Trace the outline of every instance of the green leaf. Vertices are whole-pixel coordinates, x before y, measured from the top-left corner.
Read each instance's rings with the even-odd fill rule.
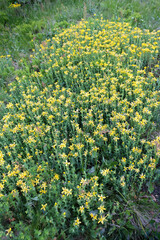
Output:
[[[154,191],[154,184],[150,182],[148,182],[147,187],[148,185],[148,190],[150,194]]]
[[[31,199],[34,201],[38,201],[39,200],[38,197],[35,197]]]

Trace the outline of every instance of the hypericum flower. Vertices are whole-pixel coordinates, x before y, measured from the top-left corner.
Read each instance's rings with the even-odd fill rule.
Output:
[[[103,202],[103,200],[107,197],[105,197],[102,195],[98,195],[99,201]]]
[[[140,176],[141,179],[145,179],[145,175],[142,173]]]
[[[86,201],[85,206],[88,210],[89,207],[89,202]]]
[[[142,160],[141,158],[138,162],[138,164],[143,164],[144,162],[143,158]]]
[[[59,175],[57,174],[55,174],[54,177],[55,180],[59,180]]]
[[[66,146],[67,141],[66,140],[62,140],[64,141],[60,144],[60,147],[59,145],[60,149],[62,149],[66,147]]]
[[[1,150],[0,153],[0,166],[3,166],[5,161],[4,160],[3,156],[4,156]]]
[[[9,108],[7,109],[11,108],[12,109],[13,108],[13,104],[11,102],[7,104],[6,108]]]
[[[84,146],[84,144],[80,143],[78,143],[75,145],[78,150],[81,150]]]
[[[102,206],[98,207],[98,209],[100,212],[101,213],[102,213],[107,209],[103,206],[105,205],[100,205]]]
[[[66,212],[63,212],[64,219],[66,216]]]
[[[124,164],[126,162],[126,158],[122,158],[121,162],[122,161]]]
[[[66,160],[66,161],[62,163],[67,167],[70,165],[70,162]]]
[[[58,155],[64,159],[68,158],[66,157],[68,156],[64,153]]]
[[[128,170],[134,170],[134,165],[130,165],[128,168]]]
[[[22,192],[27,193],[29,191],[29,187],[25,185],[27,184],[24,183],[21,187],[22,188]]]
[[[97,192],[93,191],[92,194],[92,196],[96,196],[97,194]],[[94,188],[93,186],[92,188]]]
[[[42,206],[41,209],[42,210],[46,211],[45,210],[47,205],[47,203],[45,204],[40,205]]]
[[[106,220],[106,216],[102,216],[97,220],[99,220],[98,223],[100,223],[104,224],[104,223]]]
[[[14,189],[11,191],[12,196],[15,198],[17,195],[18,197],[18,191]]]
[[[102,176],[106,176],[109,172],[111,170],[108,169],[104,169],[106,170],[101,170],[101,172]]]
[[[12,228],[10,228],[5,231],[7,232],[6,235],[8,236],[9,235],[10,236],[12,232]]]
[[[17,8],[21,6],[21,4],[16,3],[14,4],[10,4],[9,8]]]
[[[83,204],[82,206],[80,206],[79,210],[82,214],[83,213],[85,208],[84,208]]]
[[[62,187],[62,191],[63,189],[62,194],[63,195],[67,195],[68,196],[72,194],[72,189],[67,189],[66,187]]]
[[[78,217],[77,218],[74,222],[75,227],[76,226],[79,226],[81,222],[80,221]]]
[[[125,182],[121,182],[121,186],[124,187],[125,186]]]
[[[124,167],[124,171],[127,171],[128,168],[126,167]]]
[[[97,214],[91,213],[90,214],[90,215],[93,220],[97,220]]]

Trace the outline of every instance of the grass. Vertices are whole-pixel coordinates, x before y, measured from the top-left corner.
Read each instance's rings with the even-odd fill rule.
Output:
[[[140,1],[136,0],[128,1],[124,0],[120,1],[115,0],[111,1],[103,0],[99,1],[93,0],[84,1],[80,0],[75,1],[71,0],[67,1],[63,0],[50,2],[51,1],[45,1],[40,4],[38,2],[33,5],[28,4],[21,7],[17,9],[8,10],[5,4],[6,14],[2,10],[1,17],[2,21],[1,28],[1,43],[3,47],[1,50],[1,54],[8,54],[12,53],[12,56],[17,56],[18,57],[20,53],[31,51],[33,45],[29,43],[35,36],[41,41],[53,35],[54,24],[60,22],[67,21],[68,23],[73,22],[75,23],[84,17],[92,16],[95,14],[99,16],[102,14],[105,19],[111,19],[115,20],[121,18],[132,23],[132,25],[152,30],[158,28],[160,25],[160,5],[158,0],[150,1]]]

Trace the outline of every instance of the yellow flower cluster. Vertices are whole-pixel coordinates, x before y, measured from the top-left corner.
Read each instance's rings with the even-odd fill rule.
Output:
[[[10,4],[9,8],[17,8],[21,6],[21,4],[17,3],[13,3],[15,4]]]
[[[3,159],[4,156],[1,150],[0,153],[0,166],[3,166],[4,164],[4,157]]]
[[[1,55],[0,58],[7,58],[5,57],[9,58],[12,56],[10,55]]]
[[[137,28],[133,28],[127,23],[111,22],[100,19],[94,19],[94,21],[82,21],[58,34],[42,43],[32,56],[32,64],[39,67],[37,71],[32,70],[31,74],[17,76],[16,81],[10,84],[10,101],[6,106],[6,112],[0,124],[0,141],[3,145],[0,154],[0,167],[1,171],[0,186],[0,197],[4,204],[9,198],[16,200],[20,195],[29,200],[40,201],[37,205],[41,213],[49,211],[47,217],[54,215],[58,217],[54,221],[62,217],[61,221],[67,225],[66,219],[71,215],[72,226],[76,228],[84,224],[88,225],[88,220],[93,221],[97,224],[104,224],[111,219],[111,213],[115,216],[115,211],[119,206],[110,201],[110,191],[117,189],[127,195],[130,186],[134,183],[139,189],[144,181],[153,179],[159,157],[156,149],[157,141],[151,141],[147,139],[150,129],[154,128],[153,116],[159,108],[160,104],[158,82],[149,64],[159,65],[158,58],[160,37],[159,32],[151,32]]]

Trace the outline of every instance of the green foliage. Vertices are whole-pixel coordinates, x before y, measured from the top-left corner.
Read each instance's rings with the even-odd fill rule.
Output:
[[[19,53],[24,51],[28,54],[29,51],[33,48],[33,44],[29,44],[33,37],[35,40],[35,37],[41,41],[48,37],[51,37],[53,31],[55,32],[54,28],[54,24],[65,21],[69,23],[70,22],[76,22],[83,18],[87,18],[92,16],[95,14],[99,15],[102,14],[106,18],[110,18],[117,19],[119,17],[126,21],[130,22],[133,26],[137,26],[143,28],[147,28],[154,29],[159,26],[159,20],[158,1],[157,0],[153,2],[149,1],[111,1],[106,0],[100,1],[95,0],[93,1],[81,1],[83,0],[73,1],[74,0],[67,1],[63,0],[59,1],[45,1],[41,2],[37,1],[34,1],[34,4],[29,3],[27,4],[23,4],[17,8],[9,8],[10,2],[2,0],[0,4],[2,9],[0,13],[1,24],[5,24],[1,28],[1,33],[0,44],[3,46],[1,52],[2,56],[12,52],[12,56],[20,59]],[[27,33],[24,28],[29,28],[29,32]],[[31,27],[25,25],[33,25]],[[39,26],[34,26],[37,24]]]
[[[88,29],[85,30],[86,39],[80,39],[80,46],[74,48],[77,37],[77,31],[82,27],[79,21],[83,18],[89,21],[88,26],[91,30],[93,37],[95,28],[101,33],[101,27],[95,19],[102,14],[105,18],[123,22],[127,22],[130,34],[130,26],[143,28],[156,29],[160,24],[159,0],[144,1],[88,0],[25,0],[13,1],[0,0],[0,43],[1,47],[0,52],[0,116],[1,121],[0,132],[0,158],[0,197],[3,199],[0,204],[0,239],[50,240],[54,237],[58,239],[147,239],[160,238],[156,221],[157,207],[146,193],[142,193],[142,187],[145,181],[149,194],[154,191],[154,180],[159,178],[159,169],[154,169],[159,157],[155,151],[154,143],[158,143],[158,139],[152,142],[149,135],[155,127],[154,122],[159,121],[158,95],[160,66],[158,60],[160,52],[158,45],[154,43],[152,37],[157,34],[146,31],[135,30],[135,36],[131,34],[127,44],[120,34],[121,43],[116,40],[107,43],[107,53],[102,54],[103,48],[94,53],[90,48],[92,44],[90,36],[87,40]],[[135,87],[134,80],[138,78],[148,100],[143,100],[141,106],[146,107],[152,112],[150,116],[142,112],[140,105],[132,106],[134,114],[138,112],[143,118],[142,126],[147,119],[145,127],[135,124],[137,115],[133,116],[131,111],[128,121],[130,125],[125,131],[130,131],[130,126],[134,128],[129,140],[121,137],[119,129],[115,132],[116,136],[111,136],[109,131],[115,131],[114,110],[116,114],[123,113],[128,107],[124,101],[124,110],[120,109],[120,105],[112,100],[112,88],[132,105],[143,98],[143,92],[130,95],[128,88],[125,84],[131,77],[130,73],[134,75],[132,93]],[[132,155],[136,158],[141,175],[135,175],[130,169],[134,159],[127,159],[125,164],[125,157]],[[71,143],[84,145],[85,150],[91,151],[86,155],[82,155],[81,149],[70,149]],[[100,138],[95,138],[93,134],[96,124],[96,120],[100,122],[102,134]],[[141,154],[131,152],[131,146],[136,152],[136,141],[142,150]],[[98,36],[96,46],[101,48],[103,36]],[[107,78],[110,83],[105,90],[108,95],[104,96],[103,89]],[[98,109],[91,112],[93,100],[96,95],[97,99],[94,104]],[[115,70],[121,62],[122,77]],[[99,206],[103,205],[108,210],[100,214]],[[74,34],[72,23],[78,23],[78,27]],[[148,170],[150,156],[153,172]],[[106,217],[107,221],[98,223],[100,217]],[[103,202],[99,200],[98,195],[106,196]],[[129,170],[123,172],[122,161]],[[62,156],[64,152],[67,156],[66,165]],[[104,62],[109,64],[106,69],[102,70]],[[109,178],[105,175],[108,170],[112,172]],[[111,77],[119,79],[119,84],[113,81]],[[120,57],[114,56],[115,52],[122,55],[128,54]],[[121,32],[118,27],[110,30]],[[149,102],[155,99],[155,107]],[[63,149],[63,144],[67,138],[67,145]],[[107,96],[108,104],[102,101]],[[124,124],[123,120],[118,120],[119,124]],[[5,167],[1,167],[4,157]],[[19,2],[21,6],[11,5]],[[77,195],[82,195],[82,199],[78,199]],[[149,142],[141,143],[146,138]],[[109,130],[104,127],[107,122]],[[92,152],[95,146],[99,149]],[[96,142],[88,142],[90,138]],[[99,90],[94,91],[93,85]],[[111,31],[108,36],[113,36]],[[158,37],[155,42],[159,43]],[[109,56],[104,59],[105,54]],[[95,191],[97,195],[93,198]]]
[[[155,216],[151,217],[150,208],[152,207],[155,214],[157,210],[149,196],[142,192],[145,183],[148,187],[149,192],[153,191],[152,183],[157,179],[156,169],[159,159],[159,152],[156,148],[156,144],[159,138],[153,141],[147,137],[154,128],[153,117],[159,110],[159,93],[157,89],[157,82],[152,69],[159,66],[158,58],[159,50],[158,40],[160,36],[158,32],[143,31],[138,28],[132,28],[129,23],[111,22],[96,17],[85,20],[62,30],[61,27],[69,25],[66,21],[55,25],[55,33],[52,39],[48,38],[39,45],[35,43],[35,48],[28,61],[24,58],[19,63],[15,81],[9,84],[10,93],[8,102],[4,108],[5,112],[0,123],[0,164],[1,172],[0,189],[1,207],[0,205],[1,237],[6,235],[16,239],[50,239],[54,237],[61,239],[116,239],[133,239],[144,238],[151,234],[148,227],[151,221],[155,228]],[[37,23],[33,21],[30,25],[24,24],[22,29],[16,31],[22,31],[23,35],[35,31],[39,31],[43,23]],[[3,55],[2,60],[9,66],[8,58]],[[1,75],[5,75],[4,68]]]
[[[0,20],[1,24],[2,24],[6,25],[5,24],[9,19],[9,17],[8,17],[6,12],[2,11],[0,11]],[[4,25],[2,25],[2,26],[3,26]]]
[[[14,72],[14,68],[12,63],[12,59],[10,55],[2,56],[4,55],[0,56],[0,87],[2,87],[6,84],[10,82],[8,82],[11,77],[13,77]]]
[[[109,1],[111,0],[105,0],[100,2],[100,11],[103,13],[104,17],[108,17],[109,18],[113,17],[115,19],[122,18],[125,20],[129,21],[135,26],[137,26],[141,28],[145,28],[154,29],[158,27],[159,27],[160,22],[159,21],[160,16],[159,5],[159,0],[145,1],[133,0],[127,1],[129,0],[123,0],[119,1],[115,0]]]

